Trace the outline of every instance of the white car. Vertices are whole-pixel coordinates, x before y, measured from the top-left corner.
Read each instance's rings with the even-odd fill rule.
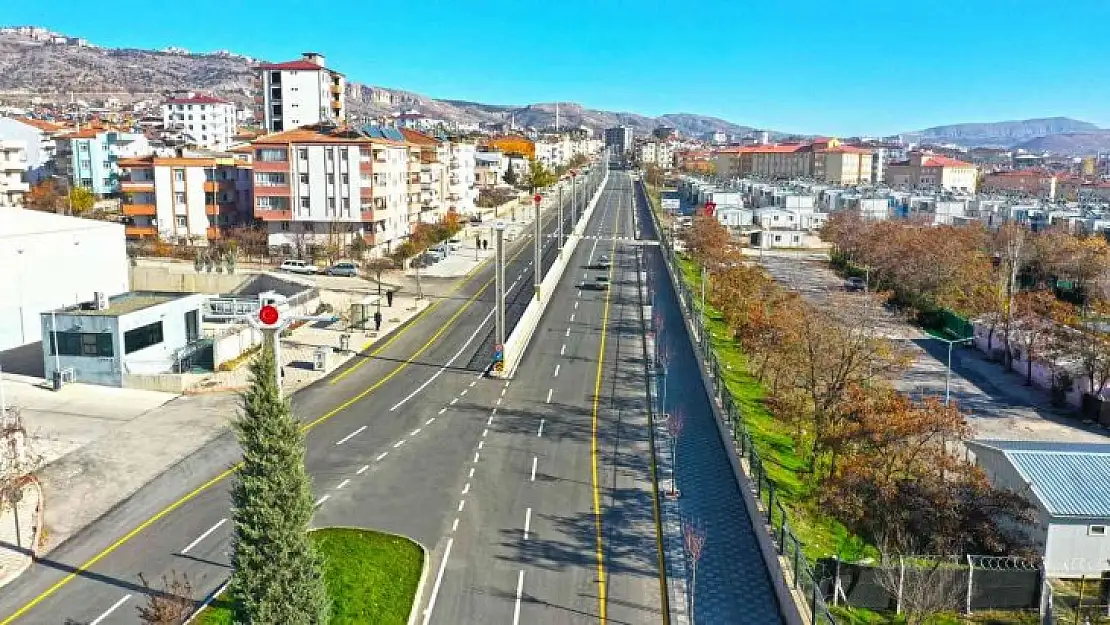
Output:
[[[286,260],[280,265],[279,270],[292,273],[305,274],[315,274],[319,273],[319,269],[314,265],[304,260]]]

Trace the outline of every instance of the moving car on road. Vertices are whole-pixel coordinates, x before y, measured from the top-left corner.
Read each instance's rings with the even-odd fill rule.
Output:
[[[310,275],[319,273],[319,269],[314,265],[304,260],[294,259],[283,261],[279,267],[279,271],[301,274]]]
[[[850,277],[845,282],[844,286],[847,291],[860,291],[865,290],[866,284],[863,278],[857,277]]]

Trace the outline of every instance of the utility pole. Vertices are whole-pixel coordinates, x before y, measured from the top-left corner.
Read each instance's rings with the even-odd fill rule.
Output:
[[[533,198],[535,208],[534,251],[534,274],[535,296],[538,302],[541,296],[542,266],[542,248],[540,218],[540,208],[542,197],[538,192]]]
[[[562,257],[564,230],[565,227],[563,215],[563,188],[560,183],[559,190],[559,197],[557,205],[558,213],[558,242],[560,259]]]
[[[572,189],[572,209],[571,213],[572,217],[572,223],[577,223],[578,219],[577,210],[577,186],[576,182],[577,178],[577,171],[571,171]]]

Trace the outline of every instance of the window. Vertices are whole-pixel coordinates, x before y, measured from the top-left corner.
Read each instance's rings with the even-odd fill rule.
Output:
[[[85,142],[79,142],[78,145],[78,151],[81,152],[87,153],[89,150],[89,144]]]
[[[327,207],[332,210],[334,210],[336,204],[335,199],[334,197],[331,197],[327,198]]]
[[[187,227],[187,217],[183,215],[177,215],[176,218],[176,223],[179,228],[183,228]]]
[[[189,121],[193,120],[193,115],[191,114],[190,113],[187,117]]]
[[[56,332],[55,332],[51,336],[50,344],[51,348],[51,355],[98,357],[114,357],[113,336],[109,333]]]
[[[288,158],[287,152],[285,149],[277,148],[264,148],[256,151],[256,159],[265,162],[286,162]]]
[[[306,196],[300,198],[300,207],[303,209],[310,209],[310,198]]]
[[[315,231],[313,222],[305,222],[304,225],[304,231],[307,232],[312,233]]]
[[[309,178],[308,174],[304,173],[300,174],[299,175],[299,180],[300,184],[305,185],[309,184]]]
[[[179,206],[186,204],[186,197],[184,192],[175,192],[174,195],[175,204]]]
[[[286,174],[281,172],[257,172],[255,175],[255,183],[259,186],[283,186],[287,184]]]
[[[298,158],[301,160],[308,160],[308,148],[298,148],[297,153],[298,151]]]
[[[345,185],[349,184],[349,175],[346,173],[342,173],[341,176],[341,182],[344,186]]]
[[[333,162],[334,160],[334,153],[332,150],[328,150],[325,152],[326,156],[326,160],[329,162]]]
[[[280,222],[280,227],[281,231],[288,231],[289,229],[289,222],[287,221],[284,221]]]
[[[350,207],[350,202],[349,198],[344,197],[346,198],[342,198],[341,203],[342,209],[345,211],[349,211]]]
[[[774,240],[777,244],[777,242],[781,242],[781,235],[776,235],[774,236]]]
[[[346,162],[348,159],[348,155],[347,150],[341,148],[340,153],[340,160]]]
[[[1088,534],[1091,536],[1106,536],[1106,525],[1090,525],[1088,528]]]
[[[125,354],[129,354],[163,342],[163,331],[162,322],[161,321],[139,327],[125,332],[124,337]]]

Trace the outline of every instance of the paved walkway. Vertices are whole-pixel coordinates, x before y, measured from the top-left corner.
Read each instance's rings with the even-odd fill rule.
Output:
[[[662,330],[655,335],[659,346],[669,357],[665,387],[667,411],[681,419],[682,427],[678,437],[674,462],[677,468],[678,510],[683,525],[693,525],[705,533],[705,544],[697,569],[696,582],[693,578],[694,563],[686,552],[684,574],[689,583],[686,600],[692,605],[693,623],[713,624],[720,623],[771,624],[781,623],[777,601],[741,492],[715,421],[709,398],[703,389],[699,368],[676,297],[664,267],[661,252],[652,250],[645,253],[649,269],[649,282],[654,286],[653,311],[662,320]]]

